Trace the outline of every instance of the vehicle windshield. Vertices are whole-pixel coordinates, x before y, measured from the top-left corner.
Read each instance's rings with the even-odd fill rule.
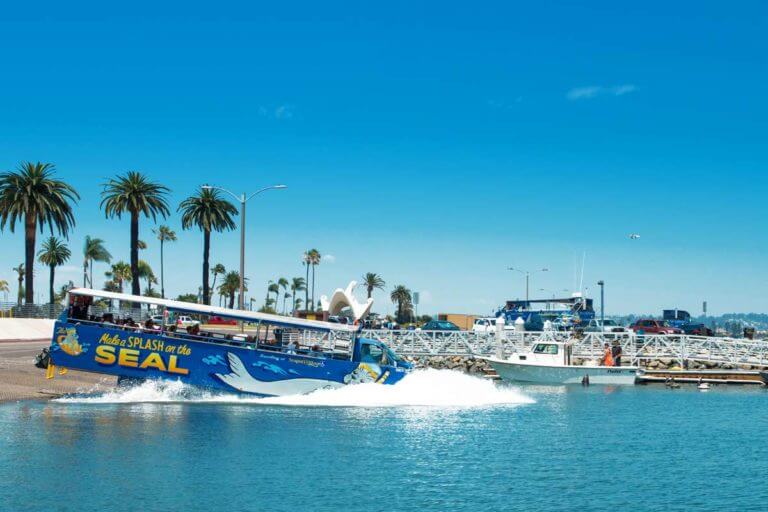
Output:
[[[603,326],[616,326],[617,324],[615,321],[611,320],[604,320],[603,322]]]
[[[551,344],[537,344],[534,349],[534,353],[538,354],[542,354],[555,355],[558,353],[558,349],[557,345]]]
[[[452,323],[448,322],[437,322],[436,324],[438,328],[443,329],[455,329],[455,327]]]
[[[395,362],[399,362],[404,361],[388,347],[386,345],[382,344],[382,346],[386,353],[389,360],[389,364],[393,364]]]

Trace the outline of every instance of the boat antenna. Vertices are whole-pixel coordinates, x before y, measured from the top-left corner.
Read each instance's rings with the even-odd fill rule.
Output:
[[[584,271],[586,255],[586,251],[584,251],[582,260],[581,273],[579,286],[579,290],[583,295],[584,291],[583,286],[584,275]]]

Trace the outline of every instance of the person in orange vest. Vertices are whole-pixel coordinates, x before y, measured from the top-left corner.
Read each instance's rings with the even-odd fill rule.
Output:
[[[614,366],[614,363],[611,348],[609,344],[610,343],[605,343],[604,348],[604,354],[603,365],[606,366]]]

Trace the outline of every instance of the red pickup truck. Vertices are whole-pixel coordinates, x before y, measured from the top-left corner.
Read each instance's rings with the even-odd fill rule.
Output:
[[[637,334],[662,334],[666,335],[679,334],[683,334],[683,330],[670,326],[666,321],[649,319],[639,320],[629,327]]]

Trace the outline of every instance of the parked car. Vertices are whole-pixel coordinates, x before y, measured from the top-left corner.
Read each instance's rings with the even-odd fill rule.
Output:
[[[237,321],[235,319],[220,317],[222,316],[211,316],[208,320],[207,324],[214,325],[237,325]]]
[[[495,332],[496,328],[496,318],[492,318],[479,318],[475,319],[472,330],[473,332],[482,333]]]
[[[688,324],[681,326],[681,328],[685,334],[696,336],[708,336],[710,337],[714,335],[713,331],[709,328],[702,324]]]
[[[632,332],[629,328],[619,325],[616,321],[609,319],[602,320],[598,319],[591,319],[583,331],[588,332],[595,332],[607,334],[627,334]]]
[[[684,334],[681,329],[670,326],[666,321],[649,319],[642,319],[644,320],[639,320],[632,324],[630,328],[637,334],[662,334],[666,335],[677,334]]]
[[[460,331],[460,328],[455,324],[449,321],[433,320],[423,325],[421,329],[424,331]]]
[[[181,315],[176,318],[176,323],[177,327],[180,327],[185,329],[189,327],[195,326],[199,326],[200,324],[199,320],[194,320],[191,316]]]

